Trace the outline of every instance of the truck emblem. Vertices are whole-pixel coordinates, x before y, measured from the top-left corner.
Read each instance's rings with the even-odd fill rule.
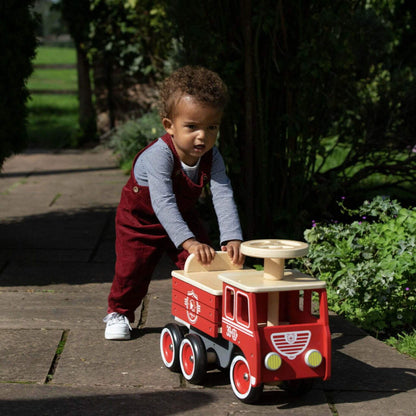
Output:
[[[310,341],[311,337],[311,332],[307,330],[303,330],[305,331],[300,331],[280,333],[276,333],[272,334],[270,338],[275,348],[278,352],[284,356],[290,359],[288,360],[293,360],[304,351],[307,347]]]
[[[199,301],[198,302],[198,297],[194,291],[193,290],[187,292],[187,296],[184,301],[187,313],[187,316],[190,322],[193,324],[197,321],[201,308]]]

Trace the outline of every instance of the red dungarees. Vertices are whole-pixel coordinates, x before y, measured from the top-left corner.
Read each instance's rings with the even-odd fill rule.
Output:
[[[129,180],[123,188],[120,201],[116,215],[116,262],[114,278],[108,300],[108,313],[118,312],[126,316],[130,322],[134,322],[134,312],[140,304],[147,292],[153,271],[164,251],[170,256],[179,269],[183,269],[185,261],[189,254],[187,251],[175,247],[157,218],[152,207],[148,187],[137,185],[132,168]],[[192,182],[182,170],[180,161],[169,134],[165,134],[162,138],[171,150],[174,156],[174,166],[171,177],[174,192],[179,210],[191,230],[195,235],[198,241],[209,244],[209,238],[198,217],[195,207],[205,184],[209,182],[212,162],[212,151],[207,152],[201,159],[199,170],[199,184]],[[134,164],[141,153],[157,141],[151,143],[136,156]]]

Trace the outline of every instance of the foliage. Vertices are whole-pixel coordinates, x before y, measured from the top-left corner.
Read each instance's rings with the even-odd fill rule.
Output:
[[[120,66],[127,74],[141,77],[150,75],[154,76],[163,70],[164,60],[171,49],[172,39],[170,28],[171,24],[166,14],[163,0],[91,0],[91,7],[92,18],[90,26],[90,40],[91,44],[90,53],[95,59],[102,58]]]
[[[63,19],[67,23],[69,32],[75,44],[77,60],[77,77],[79,105],[79,128],[76,140],[79,144],[89,143],[97,140],[97,131],[96,116],[92,96],[92,89],[90,75],[90,63],[88,59],[89,27],[92,20],[92,13],[90,9],[90,0],[79,0],[75,1],[69,0],[61,0],[59,5],[57,6],[61,11]]]
[[[56,9],[56,0],[36,0],[34,3],[34,11],[39,14],[40,18],[39,24],[37,26],[36,31],[36,35],[42,37],[50,37],[54,35],[60,35],[66,32],[67,29],[63,23],[61,13]]]
[[[111,137],[109,144],[110,148],[112,148],[118,156],[120,164],[123,168],[123,170],[128,171],[131,169],[133,159],[138,152],[154,139],[161,136],[163,133],[159,115],[156,111],[145,114],[137,120],[130,120],[118,127]]]
[[[406,354],[416,359],[416,330],[413,330],[413,332],[408,334],[404,333],[398,334],[398,337],[391,337],[385,341],[387,344],[397,349],[401,353]]]
[[[300,235],[306,221],[317,215],[331,215],[333,197],[347,192],[364,193],[383,182],[393,193],[416,179],[416,155],[412,151],[414,145],[416,97],[414,28],[411,23],[415,16],[415,8],[410,1],[396,0],[313,1],[299,0],[289,2],[217,0],[198,2],[186,0],[171,0],[169,11],[175,22],[176,37],[182,41],[183,63],[201,64],[219,72],[231,89],[231,104],[221,134],[220,147],[225,156],[240,205],[247,237],[262,237],[266,235]],[[335,165],[329,163],[341,149],[343,155]],[[382,179],[374,185],[375,174]]]
[[[0,168],[5,158],[16,152],[20,151],[26,146],[27,140],[26,122],[27,112],[25,105],[27,101],[29,94],[25,84],[32,71],[31,61],[35,54],[36,43],[35,34],[36,21],[30,9],[33,4],[32,0],[9,1],[1,0],[0,5],[0,122]]]
[[[416,208],[403,208],[397,201],[387,198],[377,197],[370,201],[366,201],[358,208],[354,210],[347,209],[344,204],[340,203],[341,209],[349,222],[313,223],[313,227],[305,232],[305,239],[310,245],[309,255],[303,261],[303,267],[309,273],[326,281],[328,285],[328,296],[331,309],[355,322],[367,331],[389,333],[408,329],[416,325],[416,316],[414,312],[414,306],[416,298],[416,281],[414,277],[414,271],[416,267]]]

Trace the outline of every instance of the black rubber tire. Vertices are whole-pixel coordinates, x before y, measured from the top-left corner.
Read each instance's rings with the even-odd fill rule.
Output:
[[[230,366],[230,379],[232,388],[235,395],[238,399],[245,403],[251,404],[257,402],[260,398],[262,394],[263,390],[263,384],[255,387],[251,386],[251,377],[249,365],[247,361],[243,355],[236,355],[233,359]]]
[[[180,348],[179,357],[180,365],[183,375],[187,381],[193,384],[200,384],[205,379],[207,370],[207,355],[204,343],[200,337],[196,334],[188,334],[182,341]]]
[[[163,329],[161,333],[160,342],[160,349],[163,362],[166,367],[173,372],[179,372],[180,370],[179,352],[181,343],[184,337],[183,333],[184,333],[183,329],[178,325],[174,323],[168,323]]]

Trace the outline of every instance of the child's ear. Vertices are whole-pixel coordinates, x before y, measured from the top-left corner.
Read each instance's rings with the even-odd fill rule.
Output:
[[[163,118],[162,122],[163,126],[167,133],[170,133],[168,134],[173,135],[173,122],[168,118]]]

